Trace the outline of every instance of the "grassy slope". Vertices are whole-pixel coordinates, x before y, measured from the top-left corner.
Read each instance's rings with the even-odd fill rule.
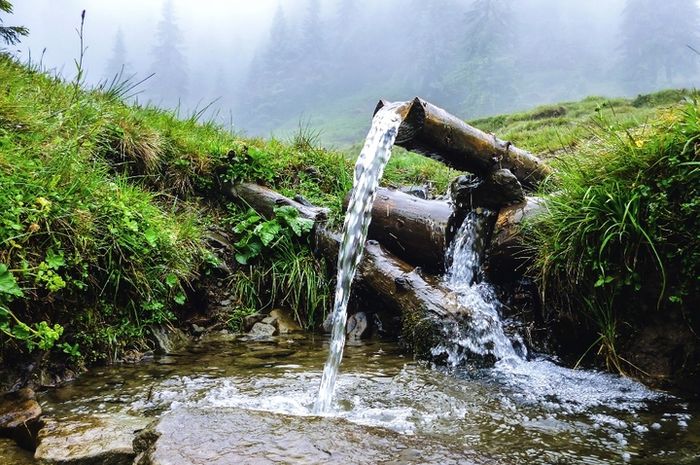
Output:
[[[18,63],[0,53],[0,231],[0,358],[8,363],[17,355],[42,352],[57,342],[64,344],[52,352],[60,359],[61,348],[76,360],[92,361],[117,358],[128,348],[147,348],[149,326],[173,321],[187,305],[187,298],[198,279],[217,261],[205,240],[212,223],[227,222],[232,228],[245,212],[225,205],[219,190],[220,181],[259,181],[289,195],[300,194],[316,204],[331,207],[334,225],[342,219],[342,199],[351,187],[353,161],[345,154],[318,148],[308,135],[301,134],[290,141],[247,139],[231,134],[213,124],[184,119],[157,108],[127,105],[120,98],[127,89],[123,85],[89,90]],[[294,250],[275,250],[260,257],[256,263],[261,270],[253,279],[249,266],[238,269],[231,285],[243,308],[260,301],[274,278],[279,291],[262,304],[303,302],[304,298],[281,292],[281,283],[303,277],[309,296],[314,285],[322,290],[308,258]],[[399,184],[427,181],[434,176],[437,165],[429,161],[410,165],[398,159],[387,171],[387,179]]]

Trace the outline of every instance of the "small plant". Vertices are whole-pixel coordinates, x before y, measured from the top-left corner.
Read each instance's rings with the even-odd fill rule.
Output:
[[[248,210],[242,218],[238,218],[230,221],[237,222],[234,231],[240,238],[236,244],[236,259],[240,264],[247,265],[253,259],[259,256],[265,248],[273,249],[282,239],[300,238],[312,230],[313,221],[299,216],[299,211],[290,206],[285,206],[274,209],[275,218],[266,221],[252,209]]]
[[[30,352],[37,348],[44,350],[50,350],[57,342],[63,333],[63,327],[58,324],[51,326],[44,321],[36,323],[31,326],[21,321],[6,305],[16,298],[23,298],[24,294],[12,273],[5,264],[0,264],[0,331],[10,338],[24,342]],[[78,353],[77,348],[66,344],[63,348],[68,349],[69,353]]]
[[[330,289],[323,266],[311,253],[304,239],[313,227],[313,221],[301,217],[295,208],[288,206],[275,208],[275,218],[266,221],[252,209],[237,214],[234,207],[234,214],[228,221],[235,225],[234,230],[240,238],[236,244],[236,258],[241,265],[248,265],[255,259],[255,266],[240,271],[232,278],[230,290],[239,304],[232,317],[234,322],[238,321],[239,309],[256,309],[260,310],[274,306],[285,306],[293,310],[298,323],[307,328],[313,328],[318,320],[319,309],[324,314]]]

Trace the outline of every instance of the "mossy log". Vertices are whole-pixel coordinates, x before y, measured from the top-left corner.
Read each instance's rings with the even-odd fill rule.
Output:
[[[525,188],[533,188],[549,174],[550,170],[541,160],[532,154],[496,137],[471,126],[459,118],[436,106],[416,97],[410,104],[408,111],[399,129],[396,144],[407,149],[426,155],[458,170],[468,171],[484,178],[495,170],[501,168],[509,169]],[[378,103],[374,113],[389,103],[383,100]]]
[[[512,280],[524,274],[532,256],[532,251],[524,241],[522,230],[523,223],[532,218],[543,211],[544,207],[541,197],[527,197],[524,201],[518,204],[502,208],[499,212],[487,251],[486,272],[492,282],[502,282]]]
[[[420,270],[388,252],[377,241],[368,240],[353,286],[353,293],[362,288],[375,295],[386,313],[401,316],[401,340],[405,347],[417,356],[427,358],[431,356],[430,351],[439,343],[441,332],[445,321],[463,319],[466,315],[465,309],[458,305],[453,295],[434,278],[428,275],[423,275]],[[327,259],[327,263],[335,263],[340,242],[340,235],[319,226],[315,234],[316,253]]]
[[[390,252],[408,262],[434,273],[442,273],[444,269],[444,259],[446,247],[453,233],[454,212],[452,206],[446,201],[422,199],[393,189],[379,188],[372,210],[372,219],[367,238],[376,240]],[[346,197],[345,206],[349,203]]]
[[[312,220],[315,222],[322,222],[326,220],[328,216],[329,210],[324,208],[309,206],[288,198],[268,188],[252,183],[242,183],[231,186],[227,191],[235,201],[252,208],[260,214],[269,219],[274,217],[274,210],[279,207],[286,206],[291,206],[298,210],[301,217]]]

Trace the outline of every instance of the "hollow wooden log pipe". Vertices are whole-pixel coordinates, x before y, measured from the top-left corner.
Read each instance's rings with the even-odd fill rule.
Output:
[[[549,168],[538,158],[532,154],[496,137],[471,126],[459,118],[424,100],[417,97],[401,108],[404,118],[397,135],[396,144],[434,159],[456,169],[473,173],[484,178],[497,169],[508,168],[527,189],[534,189],[550,172]],[[386,100],[380,100],[374,112],[389,104]]]

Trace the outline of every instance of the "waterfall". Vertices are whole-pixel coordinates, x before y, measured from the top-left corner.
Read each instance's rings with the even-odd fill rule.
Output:
[[[442,329],[444,341],[433,349],[433,356],[446,355],[449,364],[455,366],[462,363],[474,355],[483,356],[492,356],[502,363],[517,363],[525,357],[524,346],[515,349],[512,342],[505,333],[499,313],[499,302],[491,285],[483,280],[482,265],[488,222],[493,213],[482,209],[469,211],[446,253],[447,272],[443,282],[453,293],[457,301],[468,313],[467,321],[446,322]]]
[[[362,256],[371,218],[372,207],[378,185],[391,154],[391,149],[395,141],[402,118],[399,112],[402,102],[382,107],[375,115],[364,146],[355,165],[353,189],[345,217],[337,267],[337,279],[332,317],[332,333],[328,360],[325,365],[317,399],[314,409],[315,413],[324,413],[330,410],[337,376],[345,342],[345,328],[347,317],[347,306],[350,294],[351,285]]]

